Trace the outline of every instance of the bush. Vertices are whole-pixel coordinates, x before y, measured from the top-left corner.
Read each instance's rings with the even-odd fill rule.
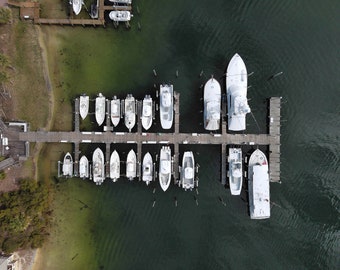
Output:
[[[0,10],[0,24],[4,24],[9,23],[12,19],[12,10],[10,8],[6,7],[1,7]]]

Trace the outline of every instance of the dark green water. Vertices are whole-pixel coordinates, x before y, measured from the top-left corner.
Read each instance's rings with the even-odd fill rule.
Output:
[[[103,269],[336,269],[339,264],[340,239],[339,200],[340,115],[339,76],[340,2],[335,0],[317,1],[270,0],[248,1],[161,0],[157,1],[135,1],[141,13],[134,16],[131,30],[119,29],[84,29],[91,42],[78,44],[76,31],[72,40],[64,41],[74,43],[73,50],[65,53],[64,61],[71,61],[65,65],[65,91],[70,90],[69,99],[84,92],[95,94],[101,91],[108,97],[118,94],[123,97],[129,92],[140,100],[146,92],[154,92],[153,84],[172,82],[181,96],[181,132],[202,131],[201,85],[213,74],[224,85],[223,74],[231,57],[237,52],[243,57],[249,73],[254,72],[248,83],[253,86],[248,91],[249,104],[262,132],[266,132],[267,98],[271,96],[282,96],[282,184],[271,183],[272,215],[269,220],[259,221],[249,220],[245,192],[239,197],[233,197],[220,183],[220,156],[218,147],[181,145],[181,151],[191,149],[196,153],[195,159],[201,165],[199,193],[183,191],[172,185],[165,194],[155,182],[149,188],[139,181],[129,182],[123,178],[114,184],[107,180],[101,187],[75,179],[73,185],[92,185],[92,189],[85,189],[96,198],[91,208],[93,238],[96,244],[92,247],[96,257],[96,264]],[[253,117],[247,116],[247,133],[259,132]],[[282,70],[285,74],[267,82],[268,77]],[[128,147],[111,145],[127,155]],[[142,150],[158,152],[159,146]],[[83,145],[89,156],[93,150]],[[136,22],[141,22],[142,30],[138,31]],[[220,203],[219,196],[227,203],[225,207]],[[157,69],[157,78],[153,76],[152,69]],[[178,208],[174,203],[175,195],[178,200]],[[194,195],[199,200],[199,207],[194,200]],[[79,253],[77,260],[81,260],[81,247]],[[205,76],[198,77],[202,69]],[[152,208],[154,198],[157,206]],[[179,79],[174,75],[179,70]],[[74,54],[69,60],[66,56]]]

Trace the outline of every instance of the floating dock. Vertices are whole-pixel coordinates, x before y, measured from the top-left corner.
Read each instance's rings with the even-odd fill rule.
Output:
[[[35,131],[19,132],[18,137],[18,141],[29,142],[54,143],[62,142],[63,143],[71,143],[75,144],[75,151],[78,152],[80,143],[93,143],[97,144],[106,143],[106,155],[107,163],[109,160],[109,145],[117,143],[122,144],[130,143],[137,144],[137,153],[138,165],[141,165],[142,155],[142,144],[147,144],[151,142],[158,144],[174,145],[173,175],[176,183],[179,178],[178,168],[179,164],[179,144],[221,145],[221,179],[222,183],[226,183],[227,175],[227,145],[265,145],[269,146],[269,159],[270,181],[275,182],[280,182],[280,123],[281,97],[273,97],[269,99],[269,130],[268,134],[229,134],[226,130],[226,122],[222,121],[222,134],[210,133],[181,133],[179,130],[179,104],[180,94],[175,92],[174,95],[174,109],[175,113],[174,124],[174,133],[143,133],[140,127],[136,133],[122,132],[83,132],[79,131],[79,99],[75,99],[75,111],[74,115],[75,119],[75,124],[74,131],[67,132],[47,131]],[[141,127],[140,109],[137,109],[137,126]],[[79,153],[75,153],[74,158],[75,165],[79,162]],[[138,170],[137,174],[140,179],[140,170]],[[106,124],[110,125],[109,120]],[[79,171],[76,167],[75,172]]]

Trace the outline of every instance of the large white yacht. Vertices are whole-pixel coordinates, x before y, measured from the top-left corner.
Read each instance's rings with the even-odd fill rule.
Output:
[[[83,0],[70,0],[70,4],[72,4],[73,12],[76,14],[74,15],[78,15],[80,12],[82,8],[83,2]]]
[[[160,155],[159,175],[159,179],[160,185],[163,191],[166,191],[168,188],[170,184],[171,180],[171,148],[168,146],[164,146],[161,148]]]
[[[247,82],[248,76],[246,67],[241,57],[237,54],[235,54],[230,61],[227,69],[226,80],[227,101],[228,105],[228,129],[234,131],[241,131],[246,129],[246,114],[250,112],[250,108],[248,104],[247,97]]]
[[[79,163],[79,177],[85,179],[85,178],[89,178],[89,162],[86,156],[84,155],[80,158]]]
[[[102,93],[99,93],[98,97],[96,98],[95,105],[95,115],[96,121],[100,127],[102,125],[105,119],[105,105],[106,101],[104,95],[103,97]]]
[[[230,190],[232,195],[240,195],[242,187],[242,183],[243,177],[242,172],[243,174],[242,167],[242,149],[240,148],[229,148],[229,155],[228,159],[229,165],[229,170],[228,174],[229,178],[229,182]]]
[[[132,14],[131,15],[130,11],[122,10],[114,10],[109,13],[109,18],[115,22],[126,22],[131,20]]]
[[[161,125],[163,129],[169,129],[172,127],[173,121],[173,85],[165,84],[161,84],[160,87],[160,119]]]
[[[221,109],[221,87],[219,83],[216,79],[212,78],[206,82],[206,83],[204,87],[204,128],[211,131],[218,130],[220,127]]]
[[[183,157],[182,161],[181,176],[181,180],[183,189],[187,190],[188,189],[192,190],[193,189],[195,184],[194,180],[195,174],[195,165],[193,153],[192,151],[185,151]]]
[[[267,159],[265,155],[261,150],[257,149],[252,154],[249,159],[248,168],[248,185],[249,199],[249,203],[250,219],[265,219],[270,217],[270,192],[269,177],[268,164]]]
[[[101,149],[97,147],[93,153],[92,161],[93,167],[92,172],[93,170],[93,180],[96,184],[97,185],[101,185],[105,179],[105,166],[104,155]]]
[[[150,95],[146,95],[144,99],[143,98],[142,109],[142,114],[141,118],[142,122],[142,125],[145,130],[147,130],[151,127],[153,119],[153,112],[152,103],[153,105],[152,99]]]
[[[62,168],[63,176],[68,177],[72,177],[73,175],[73,159],[70,153],[68,151],[64,157]]]
[[[110,160],[110,178],[114,181],[112,182],[116,182],[120,176],[120,158],[118,153],[115,149],[111,155]]]
[[[81,95],[79,101],[79,105],[80,115],[83,120],[85,119],[88,113],[89,109],[89,96],[83,95]]]
[[[134,180],[132,179],[136,177],[136,155],[133,149],[132,151],[132,148],[128,154],[126,164],[126,177],[130,180]]]
[[[144,156],[142,166],[142,180],[147,183],[145,184],[148,185],[153,179],[153,162],[151,154],[148,151]]]
[[[120,109],[121,111],[120,104],[120,99],[118,99],[116,95],[115,97],[114,95],[113,100],[111,100],[111,119],[112,123],[114,126],[115,127],[119,124],[120,118]]]
[[[124,111],[125,115],[125,125],[129,130],[130,133],[131,131],[131,129],[135,126],[136,118],[136,117],[135,98],[130,94],[128,94],[125,100],[125,107]]]

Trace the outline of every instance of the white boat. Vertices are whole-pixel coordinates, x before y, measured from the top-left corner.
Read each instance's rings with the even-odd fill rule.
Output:
[[[161,125],[163,129],[169,129],[172,127],[173,121],[173,85],[163,84],[165,85],[160,85],[160,119]]]
[[[93,170],[93,180],[96,184],[97,185],[101,185],[105,179],[105,164],[104,155],[101,149],[100,148],[96,148],[96,150],[94,151],[92,159],[93,167],[92,172]]]
[[[88,113],[89,109],[89,96],[83,95],[81,96],[80,97],[79,101],[80,105],[79,103],[80,109],[79,109],[80,111],[80,115],[83,120],[85,119]]]
[[[106,101],[104,95],[103,97],[102,93],[99,93],[98,97],[96,98],[95,105],[95,115],[96,121],[100,127],[102,125],[105,119],[105,105]]]
[[[132,148],[128,154],[126,164],[126,177],[130,180],[134,180],[132,179],[136,177],[136,155],[133,149],[132,151]]]
[[[242,163],[242,149],[240,148],[229,148],[229,155],[228,159],[229,165],[229,182],[230,190],[232,195],[240,195],[242,187],[243,176]]]
[[[221,87],[219,83],[216,79],[212,78],[206,82],[206,83],[204,87],[204,128],[211,131],[220,129],[221,107]]]
[[[70,177],[74,176],[73,175],[73,159],[70,153],[68,151],[64,157],[62,168],[63,176]]]
[[[132,16],[130,12],[131,11],[119,10],[114,10],[109,13],[109,18],[114,21],[117,22],[125,22],[130,21]]]
[[[115,127],[119,124],[120,118],[120,109],[121,111],[120,104],[120,99],[118,99],[115,95],[112,101],[111,99],[111,119],[112,123],[114,126]]]
[[[161,148],[160,155],[159,175],[159,179],[160,185],[163,191],[166,191],[168,188],[170,184],[171,180],[171,148],[168,146],[164,146]]]
[[[125,125],[129,130],[130,133],[131,131],[131,129],[135,126],[136,118],[135,99],[131,94],[128,94],[125,100],[125,106],[124,110],[125,114]]]
[[[144,156],[142,166],[142,180],[147,183],[145,184],[148,185],[153,179],[153,162],[152,157],[148,151]]]
[[[228,129],[234,131],[241,131],[246,129],[246,114],[250,112],[250,108],[248,104],[247,97],[247,80],[248,76],[246,67],[241,57],[237,54],[235,54],[229,63],[227,70],[226,85],[227,92],[228,112]]]
[[[153,119],[152,99],[150,95],[146,95],[144,99],[143,98],[142,110],[142,114],[141,118],[142,122],[142,125],[145,130],[147,130],[151,127]]]
[[[248,168],[248,185],[249,199],[249,203],[250,219],[265,219],[270,217],[270,190],[269,181],[268,162],[266,157],[264,153],[258,149],[252,153],[249,159]]]
[[[73,12],[76,14],[74,15],[78,15],[80,12],[82,8],[83,2],[82,0],[71,0],[70,3],[71,5],[72,3]]]
[[[80,158],[79,163],[79,177],[85,179],[85,178],[89,178],[89,162],[86,156],[84,155]]]
[[[186,151],[184,153],[182,161],[181,176],[182,187],[186,190],[188,189],[192,190],[193,189],[195,184],[194,180],[195,174],[195,165],[193,153],[192,151]]]
[[[116,182],[120,176],[120,158],[118,153],[115,149],[111,155],[110,160],[110,178],[114,181],[112,182]]]
[[[124,4],[131,5],[132,1],[133,0],[108,0],[111,2],[119,4]]]

